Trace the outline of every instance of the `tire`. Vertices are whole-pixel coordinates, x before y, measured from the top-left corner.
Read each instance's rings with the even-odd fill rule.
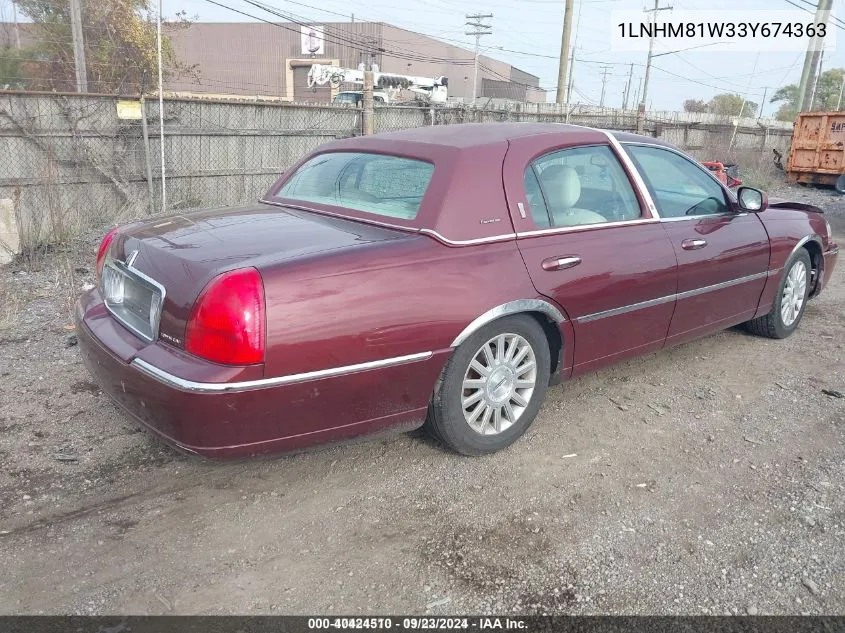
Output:
[[[535,418],[548,389],[550,370],[550,354],[548,342],[540,325],[528,315],[515,315],[502,318],[486,325],[473,334],[456,349],[447,363],[435,388],[425,427],[451,449],[465,455],[480,455],[495,452],[510,445],[523,435]],[[527,368],[533,355],[534,369]],[[489,371],[486,377],[476,367]],[[483,351],[486,346],[494,362]],[[503,349],[504,359],[498,354],[499,347]],[[464,400],[472,401],[465,410]],[[526,385],[533,380],[530,390]]]
[[[755,334],[775,339],[784,339],[793,333],[800,322],[806,307],[810,285],[811,263],[809,253],[801,247],[790,259],[784,269],[772,309],[768,314],[752,320],[746,323],[747,330]],[[785,295],[793,297],[793,302],[801,295],[801,303],[797,310],[790,313],[789,309],[784,306]],[[800,269],[803,265],[803,293],[796,295],[789,290],[794,289],[796,282],[800,284]],[[790,278],[795,275],[799,276],[794,279]]]

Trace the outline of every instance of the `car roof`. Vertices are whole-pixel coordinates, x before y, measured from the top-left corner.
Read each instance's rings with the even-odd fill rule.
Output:
[[[491,123],[471,123],[425,126],[380,133],[369,138],[380,141],[395,141],[427,144],[455,148],[467,148],[505,142],[536,135],[569,133],[576,134],[586,141],[585,134],[588,138],[591,132],[599,134],[610,133],[621,142],[652,144],[673,147],[671,144],[653,137],[625,132],[558,123],[493,122]]]
[[[655,145],[676,149],[674,145],[668,142],[658,138],[623,131],[613,130],[605,130],[611,134],[621,143],[633,143]]]
[[[590,129],[581,126],[553,123],[535,123],[498,122],[494,123],[472,123],[426,126],[377,134],[377,138],[387,141],[399,141],[431,144],[459,148],[463,148],[498,143],[528,136],[553,133],[557,134],[570,132],[582,134]]]

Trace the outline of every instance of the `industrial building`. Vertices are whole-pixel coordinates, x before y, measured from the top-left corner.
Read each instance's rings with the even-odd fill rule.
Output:
[[[447,76],[450,99],[471,101],[474,72],[474,52],[430,37],[381,22],[349,22],[306,25],[295,23],[240,23],[196,23],[171,33],[170,37],[177,59],[196,70],[196,76],[174,77],[166,83],[165,89],[176,92],[271,96],[298,102],[329,102],[333,96],[329,85],[308,87],[307,73],[313,63],[355,68],[362,63],[375,63],[382,72],[431,77]],[[476,93],[478,98],[508,99],[525,102],[545,102],[547,93],[539,87],[539,78],[503,62],[480,55]]]

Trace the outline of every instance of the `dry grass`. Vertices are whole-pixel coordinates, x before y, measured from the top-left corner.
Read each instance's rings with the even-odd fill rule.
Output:
[[[757,188],[766,191],[783,180],[783,172],[776,168],[773,161],[773,154],[770,147],[764,150],[746,149],[733,149],[729,151],[722,145],[713,145],[693,152],[697,159],[704,161],[711,160],[717,160],[727,164],[737,164],[739,171],[739,178],[743,181],[743,185]]]
[[[20,295],[13,286],[2,279],[0,282],[0,341],[4,340],[9,334],[13,327],[18,323],[20,313],[24,303]]]

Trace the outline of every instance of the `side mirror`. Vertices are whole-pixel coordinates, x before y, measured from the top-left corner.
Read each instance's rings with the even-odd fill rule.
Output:
[[[766,209],[768,205],[768,200],[766,195],[763,191],[749,187],[740,187],[737,192],[737,198],[739,206],[742,210],[750,212],[760,212]]]

